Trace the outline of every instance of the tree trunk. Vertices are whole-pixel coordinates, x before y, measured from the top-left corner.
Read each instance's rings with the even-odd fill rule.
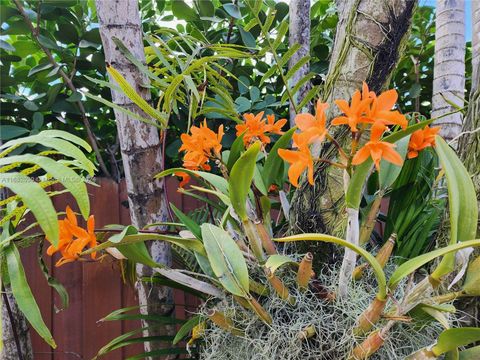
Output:
[[[331,104],[328,116],[330,120],[338,113],[333,103],[333,99],[349,99],[355,90],[361,88],[362,81],[366,81],[373,91],[378,92],[387,86],[408,34],[416,1],[390,0],[349,0],[347,1],[337,1],[339,20],[334,46],[323,94],[323,99]],[[343,236],[345,231],[346,215],[343,206],[344,201],[343,172],[323,163],[315,168],[315,186],[310,186],[305,180],[293,196],[290,217],[290,229],[291,233],[317,232]],[[321,261],[332,261],[332,249],[322,244],[322,252],[316,251],[314,247],[310,249],[318,254],[317,259]],[[327,144],[317,151],[323,158],[334,159],[336,154],[335,146]],[[337,127],[332,130],[340,143],[345,143],[348,133],[347,127]]]
[[[477,89],[479,87],[480,79],[479,75],[480,69],[480,1],[472,1],[472,91]]]
[[[297,43],[302,47],[290,58],[288,66],[290,70],[301,58],[310,55],[310,29],[311,25],[310,20],[310,0],[291,0],[289,6],[289,43],[290,47]],[[289,87],[291,88],[309,73],[310,69],[309,63],[306,63],[295,73],[289,81]],[[295,104],[299,104],[308,92],[311,86],[310,82],[306,82],[297,92],[294,96]],[[294,107],[290,104],[290,127],[296,126],[294,120],[296,115]]]
[[[3,348],[0,354],[0,360],[33,360],[33,353],[28,325],[24,315],[19,309],[9,287],[6,286],[2,295],[1,304],[1,320]]]
[[[450,113],[464,106],[465,74],[465,7],[464,0],[437,0],[436,13],[436,22],[433,91],[432,106],[432,116],[433,118]],[[440,133],[447,141],[453,139],[461,132],[463,120],[462,112],[456,112],[436,120],[434,124],[438,126],[442,126]]]
[[[132,224],[140,228],[150,223],[159,222],[166,220],[166,205],[164,199],[164,183],[152,178],[162,170],[162,160],[160,136],[156,128],[129,117],[121,112],[115,111],[118,132],[127,188],[131,220]],[[97,0],[96,5],[106,62],[120,72],[127,80],[147,101],[151,100],[148,88],[149,80],[121,54],[112,40],[113,36],[120,39],[123,43],[137,59],[145,63],[143,36],[137,0]],[[173,308],[172,299],[172,293],[170,289],[138,281],[137,286],[141,313],[163,315],[171,313]],[[166,265],[171,265],[171,254],[169,246],[163,242],[150,242],[148,245],[152,256],[155,261]],[[140,109],[127,98],[123,93],[112,91],[112,98],[114,103],[133,112],[141,113]],[[137,277],[142,278],[152,276],[152,269],[139,264],[137,268]],[[166,331],[154,329],[145,331],[145,336],[155,336]],[[150,351],[158,348],[157,343],[145,343],[145,350]],[[156,325],[147,321],[144,325]],[[148,118],[143,112],[142,116]]]

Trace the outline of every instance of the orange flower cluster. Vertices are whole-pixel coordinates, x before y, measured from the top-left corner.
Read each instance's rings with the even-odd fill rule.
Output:
[[[334,100],[344,115],[336,118],[332,120],[332,125],[349,125],[352,132],[358,132],[357,124],[362,123],[369,124],[385,131],[388,125],[398,125],[405,129],[409,124],[405,116],[400,113],[396,110],[392,111],[398,97],[396,90],[392,89],[384,92],[377,97],[374,92],[370,91],[367,85],[364,81],[362,91],[356,90],[352,97],[351,106],[344,100]]]
[[[307,177],[310,184],[314,185],[313,174],[313,159],[309,147],[309,145],[316,141],[323,141],[328,133],[326,126],[326,116],[325,111],[329,105],[318,101],[316,107],[316,112],[315,116],[308,114],[298,114],[295,118],[295,122],[300,132],[293,134],[293,146],[298,150],[291,150],[279,149],[278,153],[281,158],[291,164],[288,173],[290,183],[298,188],[298,179],[305,169],[309,169]]]
[[[406,117],[396,110],[392,110],[398,98],[396,90],[392,89],[384,92],[377,97],[374,92],[370,91],[365,81],[362,88],[362,93],[358,90],[354,92],[350,106],[345,100],[336,100],[335,102],[340,109],[345,115],[336,118],[332,120],[332,125],[349,125],[353,134],[358,132],[357,124],[371,124],[370,135],[370,140],[356,153],[352,159],[352,165],[359,165],[371,157],[378,171],[380,166],[380,162],[382,158],[394,164],[401,166],[403,162],[402,158],[394,149],[396,145],[380,140],[384,132],[388,129],[387,125],[398,125],[403,128],[407,128],[408,124]]]
[[[223,125],[220,126],[217,133],[208,128],[205,119],[203,123],[199,127],[193,126],[190,128],[191,135],[183,134],[181,136],[182,145],[179,150],[181,151],[185,151],[185,155],[183,159],[183,168],[190,170],[211,170],[211,167],[208,163],[211,157],[220,158],[220,152],[222,148],[221,141],[224,134]],[[175,175],[182,177],[180,188],[190,181],[190,176],[185,172],[177,172]]]
[[[59,220],[59,242],[57,247],[50,245],[46,253],[51,256],[56,252],[60,251],[63,257],[54,265],[58,267],[62,265],[79,259],[79,255],[83,250],[87,246],[91,248],[95,247],[97,243],[96,237],[94,232],[95,222],[93,214],[88,218],[87,225],[87,230],[84,229],[78,226],[76,216],[69,206],[66,207],[66,218],[62,220]],[[93,253],[91,255],[93,260],[97,254]]]
[[[408,156],[407,154],[408,159],[416,158],[418,156],[418,152],[426,148],[431,146],[435,146],[435,137],[441,128],[439,127],[430,128],[428,125],[423,129],[417,130],[411,135],[408,147]]]
[[[246,147],[258,140],[259,140],[265,145],[270,143],[271,139],[267,134],[283,134],[282,130],[283,126],[287,123],[287,119],[280,119],[275,122],[275,115],[267,115],[265,121],[264,116],[264,112],[261,112],[255,115],[251,113],[244,114],[244,123],[236,125],[237,137],[243,134],[243,140]]]

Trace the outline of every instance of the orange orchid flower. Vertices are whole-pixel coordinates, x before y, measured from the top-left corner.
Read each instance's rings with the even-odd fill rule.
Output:
[[[407,157],[408,159],[417,158],[419,151],[431,146],[435,146],[435,138],[436,134],[440,131],[440,127],[435,127],[431,128],[427,126],[423,129],[417,130],[411,135],[408,147],[408,152]]]
[[[371,136],[370,141],[365,144],[361,149],[357,151],[352,160],[352,165],[358,165],[366,161],[370,156],[374,163],[377,170],[379,170],[380,166],[380,162],[382,158],[396,165],[401,166],[403,162],[402,157],[394,150],[395,146],[394,144],[382,141],[380,141],[380,138],[383,133],[384,129],[382,127],[374,126],[371,130]]]
[[[298,127],[304,134],[308,134],[309,139],[309,143],[310,143],[316,140],[323,141],[327,133],[326,124],[326,116],[325,111],[329,105],[318,100],[317,103],[315,116],[307,113],[299,114],[295,116],[295,122]]]
[[[219,158],[222,147],[221,142],[224,134],[223,125],[220,126],[217,133],[208,128],[206,120],[198,126],[192,126],[190,130],[191,134],[182,134],[181,137],[182,144],[178,151],[185,151],[185,155],[183,159],[183,165],[186,169],[193,170],[211,170],[211,167],[208,163],[211,157]],[[179,172],[175,174],[183,178],[179,186],[182,187],[186,185],[190,179],[189,175],[183,172]]]
[[[386,125],[398,125],[405,129],[408,125],[408,122],[405,116],[396,110],[392,110],[396,103],[398,98],[398,94],[396,90],[392,89],[386,91],[382,93],[377,97],[374,92],[369,91],[368,86],[364,81],[362,89],[362,98],[366,96],[373,99],[371,106],[366,109],[366,117],[376,125],[386,127]]]
[[[351,105],[349,105],[347,101],[342,99],[338,100],[335,100],[335,102],[340,109],[345,115],[337,117],[332,120],[332,125],[349,125],[352,132],[358,132],[357,125],[359,123],[371,123],[372,121],[364,115],[373,99],[369,97],[362,99],[362,95],[359,90],[356,90],[352,96]]]
[[[304,134],[295,133],[293,136],[294,145],[298,147],[298,150],[294,150],[278,149],[278,155],[285,161],[291,164],[288,171],[289,181],[293,186],[298,187],[298,179],[306,168],[308,171],[308,180],[311,185],[314,185],[313,172],[313,159],[308,144],[309,137]]]
[[[243,139],[245,147],[259,139],[264,145],[270,143],[270,138],[264,133],[268,132],[266,123],[263,119],[264,112],[261,112],[256,115],[249,113],[243,115],[244,119],[244,123],[236,125],[236,135],[239,136],[244,133]]]
[[[288,120],[284,119],[280,119],[275,122],[275,115],[271,114],[270,114],[266,116],[267,118],[267,122],[265,126],[265,130],[270,133],[282,135],[281,134],[285,133],[281,130],[284,127]]]
[[[63,257],[54,265],[58,267],[62,265],[79,259],[79,253],[81,253],[86,246],[93,248],[98,244],[94,230],[95,224],[94,216],[92,215],[88,218],[86,230],[78,226],[76,216],[69,206],[66,207],[66,218],[62,220],[59,220],[59,243],[57,247],[50,245],[46,253],[51,256],[56,252],[60,251]],[[96,258],[96,253],[91,254],[92,259]]]

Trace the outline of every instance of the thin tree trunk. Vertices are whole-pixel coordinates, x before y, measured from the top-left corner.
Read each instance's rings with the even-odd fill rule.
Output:
[[[472,1],[472,91],[477,89],[479,87],[480,79],[479,75],[480,69],[480,1],[476,0],[477,1]]]
[[[432,117],[434,118],[454,111],[464,106],[465,76],[465,5],[464,0],[437,0],[436,11],[436,24],[433,89],[432,108]],[[463,120],[462,112],[456,112],[435,121],[435,125],[442,126],[440,133],[446,140],[450,140],[454,138],[461,132]]]
[[[2,295],[1,304],[1,318],[3,348],[0,354],[0,360],[34,360],[33,351],[30,336],[29,328],[25,317],[18,307],[15,299],[11,293],[10,287],[6,286]]]
[[[291,0],[289,6],[289,43],[290,47],[298,43],[301,47],[291,58],[288,65],[290,70],[302,57],[310,55],[310,29],[311,25],[310,20],[310,0]],[[308,74],[310,70],[310,66],[307,62],[295,73],[289,81],[289,86],[292,87]],[[294,97],[297,104],[300,103],[311,88],[310,82],[306,82],[297,92]],[[294,107],[290,105],[290,127],[296,126],[294,120],[296,115]]]
[[[337,2],[339,17],[335,42],[322,98],[331,104],[329,119],[337,114],[333,100],[341,98],[349,99],[355,90],[361,88],[362,81],[366,81],[373,91],[378,92],[387,86],[408,34],[416,1],[392,0],[349,0]],[[292,200],[290,219],[290,229],[291,233],[317,232],[343,236],[345,231],[346,215],[343,206],[344,189],[343,184],[343,173],[336,168],[329,167],[324,162],[315,169],[315,186],[311,186],[304,181]],[[322,251],[310,248],[321,262],[332,261],[332,249],[322,244]],[[317,150],[323,158],[333,159],[337,153],[334,146],[328,144]],[[336,138],[343,144],[347,138],[348,130],[344,127],[336,127],[333,131]]]
[[[131,220],[132,224],[140,228],[150,223],[159,222],[166,220],[166,205],[164,199],[164,183],[153,179],[154,175],[162,171],[162,160],[160,136],[156,128],[131,118],[119,111],[115,111],[118,132],[127,188]],[[117,48],[112,39],[114,37],[120,39],[136,58],[145,63],[143,36],[137,0],[124,0],[120,1],[104,0],[97,0],[96,5],[106,62],[119,71],[136,90],[140,94],[149,102],[151,98],[149,88],[143,85],[149,85],[148,78],[126,59]],[[170,314],[173,308],[172,301],[172,293],[170,289],[138,280],[137,286],[141,313],[162,315]],[[171,254],[169,246],[162,242],[150,242],[148,245],[152,256],[155,261],[166,265],[171,265]],[[142,112],[124,94],[112,90],[112,98],[114,103],[133,112]],[[152,275],[152,269],[142,265],[137,265],[137,277],[146,279]],[[144,332],[146,336],[152,336],[164,333],[165,329],[154,328]],[[160,347],[156,343],[145,343],[145,351],[151,351]],[[147,320],[144,325],[156,325]],[[147,117],[146,113],[141,116]]]

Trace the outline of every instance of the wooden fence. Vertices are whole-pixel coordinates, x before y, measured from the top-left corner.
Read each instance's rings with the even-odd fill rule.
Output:
[[[111,260],[76,262],[67,264],[57,268],[53,265],[58,257],[51,258],[44,253],[44,258],[52,273],[66,288],[70,297],[70,304],[68,309],[57,312],[56,308],[62,306],[57,295],[47,283],[38,266],[36,246],[23,250],[22,257],[26,270],[28,281],[37,300],[46,324],[51,330],[58,347],[53,351],[33,330],[31,331],[35,360],[59,360],[92,359],[100,348],[121,334],[140,327],[139,322],[98,322],[102,317],[119,308],[138,305],[134,289],[129,285],[123,283],[117,263]],[[96,227],[101,227],[107,224],[121,224],[126,225],[130,222],[125,183],[118,184],[112,180],[99,178],[97,182],[101,187],[89,186],[91,205],[91,213],[95,215]],[[169,201],[185,211],[193,210],[200,205],[197,201],[176,192],[177,184],[176,179],[170,178],[167,182],[167,190]],[[198,305],[198,299],[179,291],[174,291],[175,317],[183,319]],[[142,352],[142,345],[136,345],[117,350],[101,359],[120,360]],[[67,205],[75,204],[70,195],[64,194],[53,199],[57,211],[64,211]]]

